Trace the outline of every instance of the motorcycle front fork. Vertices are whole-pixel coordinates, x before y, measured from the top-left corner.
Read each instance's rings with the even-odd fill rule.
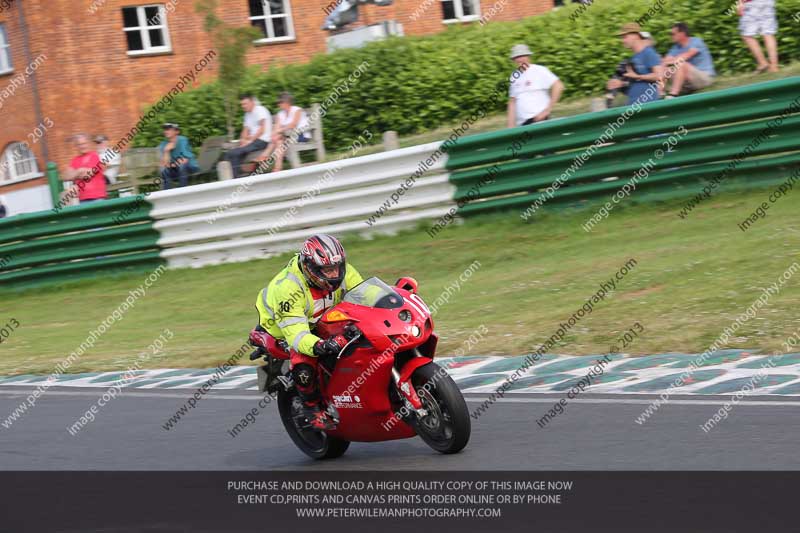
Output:
[[[392,367],[392,375],[394,383],[404,404],[405,408],[414,413],[420,418],[427,416],[427,410],[422,407],[420,400],[410,383],[411,380],[401,383],[399,371],[394,367]],[[419,408],[415,407],[412,401],[414,400],[421,405]]]

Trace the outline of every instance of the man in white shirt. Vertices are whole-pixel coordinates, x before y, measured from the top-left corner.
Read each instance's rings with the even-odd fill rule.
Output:
[[[248,154],[265,150],[268,146],[272,131],[272,117],[269,111],[251,94],[241,96],[241,106],[245,113],[242,130],[238,147],[227,152],[224,158],[231,163],[234,178],[239,178],[241,173],[241,164]]]
[[[530,62],[531,51],[527,45],[522,44],[512,47],[511,58],[517,65],[510,78],[507,124],[509,128],[530,124],[548,119],[554,105],[559,101],[564,87],[562,82],[547,68]]]

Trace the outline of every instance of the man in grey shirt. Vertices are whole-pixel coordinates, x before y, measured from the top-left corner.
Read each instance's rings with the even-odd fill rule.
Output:
[[[684,22],[673,24],[671,34],[674,45],[670,49],[667,56],[662,60],[667,72],[673,71],[671,77],[671,86],[668,92],[667,98],[671,98],[708,87],[713,83],[716,74],[711,54],[705,42],[700,38],[691,36],[688,26]]]

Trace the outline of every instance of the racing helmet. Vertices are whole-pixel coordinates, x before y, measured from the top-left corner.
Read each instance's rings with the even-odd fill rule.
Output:
[[[339,288],[344,278],[346,269],[346,261],[344,249],[338,239],[330,235],[324,234],[316,234],[307,239],[301,247],[298,260],[302,272],[307,282],[314,287],[330,292]]]

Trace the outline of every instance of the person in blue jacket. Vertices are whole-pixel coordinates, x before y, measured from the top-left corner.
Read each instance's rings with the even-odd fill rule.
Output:
[[[188,186],[189,175],[198,171],[198,166],[188,139],[180,134],[180,128],[178,124],[172,123],[166,123],[163,127],[165,140],[160,143],[159,148],[161,159],[160,165],[162,184],[162,189],[170,189],[170,183],[177,180],[180,187]]]

